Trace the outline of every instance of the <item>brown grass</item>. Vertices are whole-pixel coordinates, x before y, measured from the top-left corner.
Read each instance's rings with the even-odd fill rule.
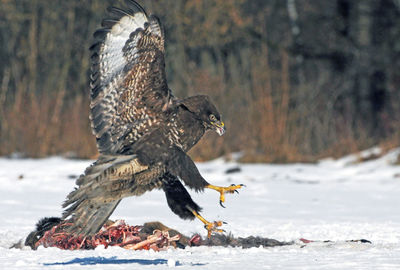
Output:
[[[50,155],[58,155],[68,153],[72,156],[81,157],[91,157],[96,154],[95,142],[93,137],[90,133],[88,115],[88,102],[81,97],[77,97],[66,102],[65,99],[65,90],[54,94],[38,95],[18,91],[15,96],[12,104],[3,104],[1,112],[2,123],[1,126],[0,141],[2,146],[0,149],[0,155],[8,155],[15,152],[18,152],[30,157],[42,157]]]

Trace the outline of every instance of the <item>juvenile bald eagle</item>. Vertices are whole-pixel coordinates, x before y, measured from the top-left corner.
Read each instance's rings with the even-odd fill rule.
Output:
[[[122,9],[114,7],[109,8],[110,18],[103,20],[102,27],[94,33],[95,42],[91,47],[91,88],[90,119],[100,155],[97,161],[88,168],[76,181],[78,187],[68,195],[64,205],[63,219],[70,219],[74,225],[69,230],[75,234],[88,235],[96,234],[123,198],[129,196],[138,196],[155,188],[165,190],[168,205],[175,214],[184,219],[198,218],[204,223],[209,235],[213,232],[221,232],[222,222],[208,222],[199,213],[201,208],[193,201],[181,182],[195,191],[202,191],[205,187],[220,191],[220,204],[225,200],[224,193],[237,191],[243,185],[234,185],[227,187],[219,187],[211,185],[201,176],[194,163],[186,153],[196,144],[207,130],[214,130],[220,135],[224,135],[225,129],[220,114],[208,96],[199,95],[181,99],[174,97],[167,85],[164,58],[164,31],[158,18],[154,15],[148,16],[142,7],[133,0],[126,0],[126,6]]]

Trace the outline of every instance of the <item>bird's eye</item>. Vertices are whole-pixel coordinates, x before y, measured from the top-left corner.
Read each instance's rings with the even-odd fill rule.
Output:
[[[216,121],[216,119],[215,115],[211,114],[209,117],[211,121]]]

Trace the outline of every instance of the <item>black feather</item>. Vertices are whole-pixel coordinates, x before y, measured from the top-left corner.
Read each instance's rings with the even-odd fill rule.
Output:
[[[101,26],[105,28],[111,29],[117,22],[118,24],[118,20],[116,19],[103,19],[101,23]]]
[[[101,29],[96,30],[93,35],[94,38],[98,40],[103,40],[105,37],[110,31],[110,29],[101,28]]]
[[[91,91],[91,98],[92,100],[96,99],[99,94],[100,94],[102,89],[101,87],[102,86],[98,84],[98,81],[97,84],[93,85],[94,86]],[[95,107],[99,106],[99,110],[100,108],[101,107],[98,105],[96,106]]]
[[[195,191],[202,191],[208,183],[201,175],[198,170],[196,166],[189,156],[177,147],[174,147],[171,151],[173,158],[169,159],[168,164],[168,168],[170,172],[174,175],[179,176],[185,183],[188,187],[195,189]]]
[[[172,211],[182,219],[194,219],[195,216],[193,214],[188,208],[189,207],[197,212],[201,212],[201,208],[194,202],[188,192],[177,178],[177,177],[169,173],[164,175],[162,181],[164,182],[162,187],[165,193],[168,205]]]
[[[93,62],[99,62],[99,56],[97,52],[95,52],[91,55],[90,60]]]
[[[133,15],[128,12],[122,9],[115,7],[109,7],[107,10],[110,14],[115,15],[120,18],[122,18],[124,16],[129,16]]]
[[[99,51],[101,46],[102,46],[103,42],[102,41],[98,41],[94,43],[89,47],[89,49],[90,51],[97,52]]]
[[[100,76],[100,73],[97,71],[94,72],[93,71],[91,75],[90,73],[90,78],[92,85],[97,85],[97,81]]]
[[[143,7],[139,5],[136,1],[132,0],[125,0],[125,1],[129,8],[131,8],[135,13],[135,11],[140,12],[146,15],[147,18],[147,14],[146,12],[143,8]]]

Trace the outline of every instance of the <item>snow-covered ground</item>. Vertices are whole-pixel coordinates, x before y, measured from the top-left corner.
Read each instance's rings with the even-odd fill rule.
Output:
[[[227,195],[226,208],[219,207],[218,194],[211,189],[199,194],[192,192],[193,197],[203,208],[203,216],[210,220],[222,220],[228,222],[223,228],[237,237],[261,236],[284,241],[295,241],[295,245],[280,247],[243,249],[239,248],[197,247],[159,252],[126,250],[118,247],[104,248],[88,251],[66,251],[53,248],[40,248],[36,251],[25,249],[8,249],[11,245],[27,235],[42,216],[60,216],[62,210],[60,206],[66,196],[74,187],[75,178],[93,161],[85,160],[69,160],[57,157],[42,159],[12,159],[0,158],[0,269],[135,269],[139,268],[162,269],[173,266],[183,269],[392,269],[400,269],[400,166],[391,165],[400,150],[397,149],[378,159],[357,164],[357,156],[350,156],[337,160],[324,160],[317,164],[270,165],[266,164],[238,164],[234,162],[226,162],[221,159],[198,164],[200,171],[208,181],[216,185],[247,184],[240,194]],[[198,232],[205,234],[201,221],[182,221],[169,210],[164,195],[161,191],[154,191],[139,197],[124,199],[111,218],[124,220],[131,225],[157,220],[188,235]],[[333,240],[329,243],[317,242],[303,246],[299,238],[315,240]],[[369,239],[373,244],[346,242],[353,239]],[[242,171],[226,175],[225,170],[237,167]]]

